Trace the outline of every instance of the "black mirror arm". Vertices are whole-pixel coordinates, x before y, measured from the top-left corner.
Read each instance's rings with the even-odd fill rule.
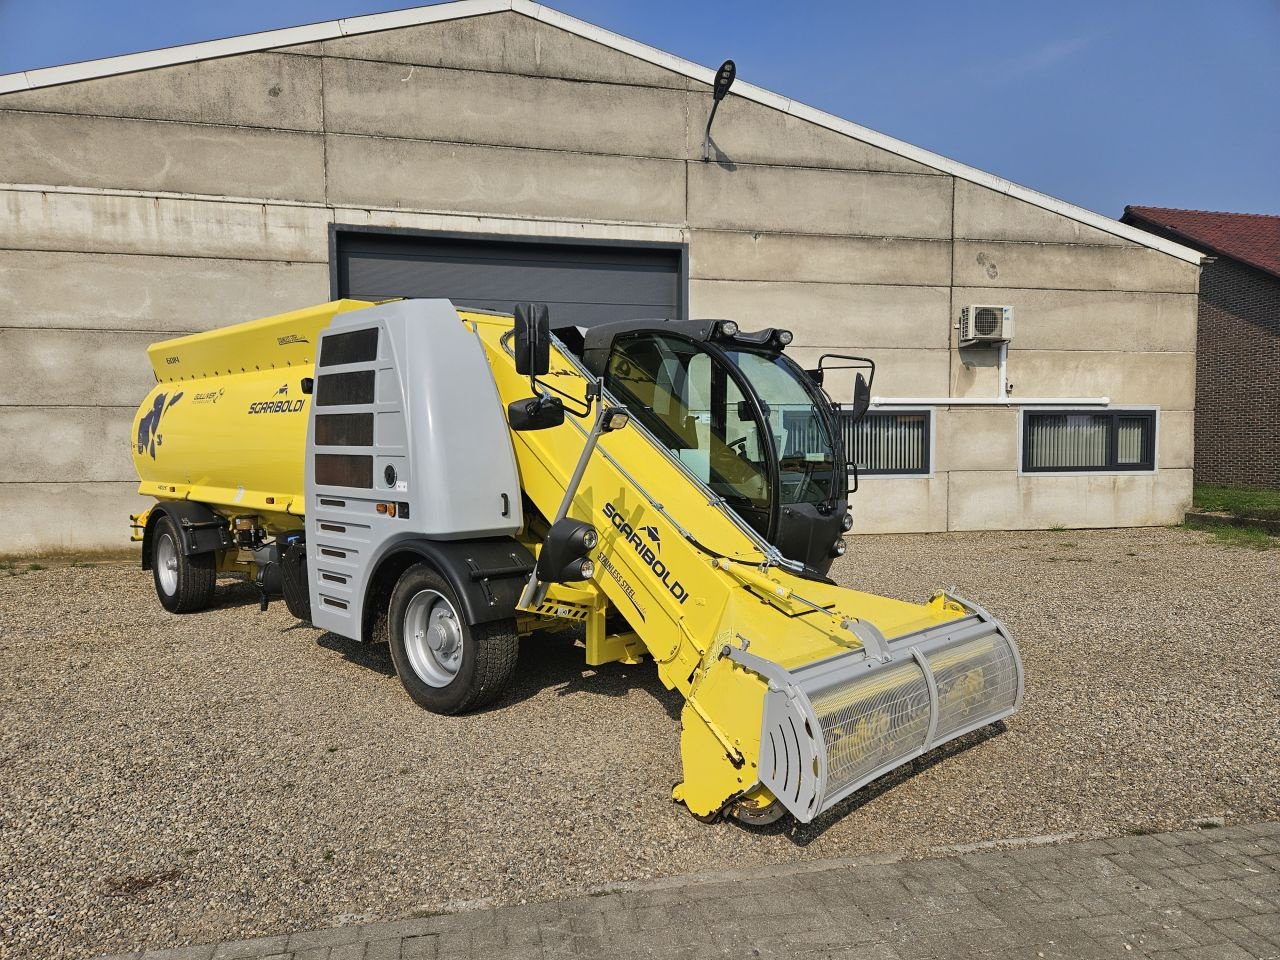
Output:
[[[832,353],[826,353],[821,356],[816,371],[819,375],[818,382],[822,383],[822,374],[827,370],[851,369],[865,371],[868,388],[873,385],[876,365],[874,361],[867,357]],[[850,361],[844,364],[826,364],[827,359]]]
[[[584,396],[581,400],[574,396],[559,389],[551,384],[530,376],[531,388],[535,396],[545,396],[548,391],[581,407],[581,411],[566,406],[566,412],[580,419],[586,418],[591,415],[594,403],[600,396],[600,386],[599,381],[589,379]]]

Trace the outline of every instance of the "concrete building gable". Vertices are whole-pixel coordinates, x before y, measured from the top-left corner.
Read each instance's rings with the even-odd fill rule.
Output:
[[[0,76],[0,94],[251,52],[288,49],[299,54],[509,73],[699,91],[712,81],[713,71],[527,0],[458,0],[446,3],[207,42],[103,60]],[[909,162],[982,186],[1120,238],[1153,248],[1192,263],[1199,263],[1199,254],[1187,248],[871,130],[742,81],[734,87],[734,96],[773,108]]]
[[[688,90],[693,82],[686,76],[518,12],[504,11],[354,35],[285,48],[286,52],[398,64],[471,70],[528,76]]]

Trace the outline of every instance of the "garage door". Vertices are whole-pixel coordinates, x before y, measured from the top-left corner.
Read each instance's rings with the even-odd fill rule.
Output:
[[[515,303],[528,301],[548,303],[553,324],[588,325],[622,319],[684,317],[681,249],[677,247],[580,246],[576,245],[420,237],[339,231],[337,235],[337,291],[340,296],[367,299],[398,297],[445,297],[459,306],[511,312]]]

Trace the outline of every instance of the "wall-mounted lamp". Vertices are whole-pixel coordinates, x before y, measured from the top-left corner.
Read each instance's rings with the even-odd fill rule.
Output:
[[[725,98],[736,77],[736,65],[732,59],[725,61],[717,71],[713,84],[713,105],[711,109],[704,134],[704,143],[702,160],[706,163],[709,159],[710,145],[710,129],[720,102]]]

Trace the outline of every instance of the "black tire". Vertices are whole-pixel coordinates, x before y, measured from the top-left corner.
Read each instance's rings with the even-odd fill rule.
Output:
[[[306,552],[305,543],[295,543],[287,548],[283,553],[280,560],[281,590],[287,608],[292,616],[305,622],[311,622],[311,608],[308,581]]]
[[[182,539],[177,524],[170,516],[162,516],[156,521],[151,548],[151,564],[156,592],[163,607],[169,612],[178,614],[197,612],[207,608],[212,604],[216,583],[216,556],[213,552],[187,555],[182,552]]]
[[[447,580],[428,564],[418,564],[405,571],[392,592],[388,611],[389,645],[396,672],[409,696],[420,706],[437,714],[454,715],[490,704],[502,695],[514,671],[518,650],[518,637],[513,617],[482,624],[467,624],[462,614],[464,609]],[[439,642],[446,633],[444,654],[428,651],[427,631],[415,631],[414,637],[408,634],[414,628],[405,622],[411,617],[421,626],[423,619],[439,616],[447,626],[434,638]],[[433,657],[424,670],[423,656]],[[451,680],[447,661],[453,660]]]

